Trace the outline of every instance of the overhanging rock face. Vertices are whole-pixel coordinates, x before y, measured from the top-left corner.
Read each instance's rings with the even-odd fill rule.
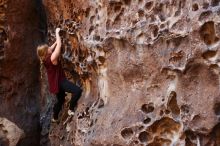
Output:
[[[188,146],[205,145],[215,146],[220,145],[220,129],[219,125],[220,107],[219,73],[220,45],[219,41],[220,35],[220,2],[216,0],[205,1],[199,0],[158,0],[154,1],[136,0],[98,0],[94,1],[76,0],[67,0],[56,2],[44,0],[49,23],[49,41],[54,40],[53,33],[55,27],[59,26],[66,32],[62,34],[63,40],[63,57],[68,76],[74,78],[70,73],[74,68],[83,83],[84,93],[80,101],[75,115],[71,118],[67,116],[64,109],[61,118],[61,122],[57,125],[52,125],[50,133],[50,140],[53,145],[67,145],[71,144],[80,145],[124,145],[147,145],[151,146],[160,145],[184,145]]]

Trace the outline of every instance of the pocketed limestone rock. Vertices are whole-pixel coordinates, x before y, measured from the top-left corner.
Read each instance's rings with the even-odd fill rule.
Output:
[[[79,102],[76,113],[69,121],[67,134],[61,124],[50,130],[58,135],[49,138],[54,145],[66,145],[70,144],[90,146],[111,145],[136,146],[147,145],[151,146],[158,145],[184,145],[188,146],[201,145],[219,145],[219,103],[220,99],[219,80],[220,63],[219,48],[219,33],[220,9],[218,0],[152,0],[148,1],[142,0],[97,0],[93,1],[79,0],[75,1],[69,0],[55,2],[44,0],[44,5],[47,11],[49,26],[49,42],[54,40],[54,30],[58,25],[66,32],[63,36],[63,62],[70,79],[80,82],[84,90],[83,95]]]

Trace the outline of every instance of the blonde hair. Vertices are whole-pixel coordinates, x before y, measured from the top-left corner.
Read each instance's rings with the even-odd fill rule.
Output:
[[[43,61],[46,57],[48,50],[49,46],[48,48],[48,45],[44,44],[45,45],[41,45],[37,47],[37,53],[38,57],[40,60],[40,67],[41,79],[43,80],[44,69],[43,66]]]
[[[46,44],[42,45],[41,45],[37,47],[37,54],[42,64],[43,61],[46,57],[48,50],[48,45]]]

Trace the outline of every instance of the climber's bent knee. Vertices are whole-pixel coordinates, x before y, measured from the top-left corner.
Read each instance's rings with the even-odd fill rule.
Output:
[[[65,79],[65,81],[64,79],[61,83],[61,88],[66,92],[72,93],[78,95],[76,94],[81,94],[82,92],[81,88],[69,81]]]

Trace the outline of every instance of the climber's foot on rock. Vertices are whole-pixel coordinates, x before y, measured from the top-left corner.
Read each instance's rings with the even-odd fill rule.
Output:
[[[54,113],[52,119],[51,118],[52,123],[58,123],[58,114]]]
[[[58,119],[52,118],[51,122],[52,120],[52,123],[58,123]]]
[[[68,112],[69,117],[70,116],[74,116],[74,111],[69,109]]]

